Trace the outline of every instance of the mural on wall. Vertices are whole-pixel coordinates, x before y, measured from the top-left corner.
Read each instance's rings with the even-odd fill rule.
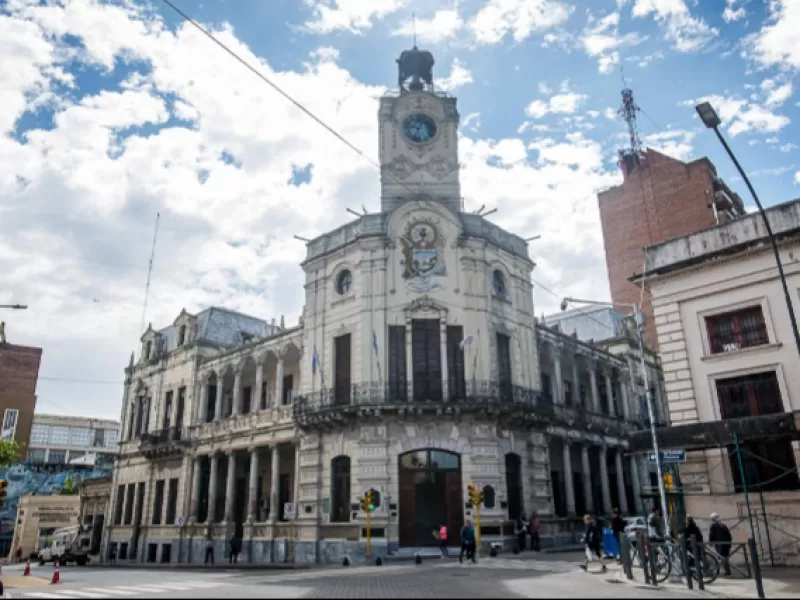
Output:
[[[404,269],[402,276],[405,280],[408,291],[416,293],[430,293],[444,290],[444,283],[440,280],[448,275],[444,259],[444,250],[445,240],[438,226],[438,222],[434,219],[420,218],[409,222],[403,234],[399,236],[403,257],[400,262]]]
[[[109,468],[84,467],[72,465],[37,465],[20,464],[12,466],[5,470],[0,470],[0,479],[8,480],[7,494],[0,512],[0,536],[12,536],[16,523],[18,503],[21,497],[30,493],[45,495],[64,493],[79,493],[82,481],[97,477],[110,476],[113,471]]]

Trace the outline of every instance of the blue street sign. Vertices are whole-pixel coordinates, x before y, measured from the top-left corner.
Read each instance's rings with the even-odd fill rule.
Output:
[[[670,450],[660,452],[661,462],[663,464],[669,464],[686,463],[686,450]],[[649,460],[652,464],[656,462],[656,456],[654,452],[649,453]]]

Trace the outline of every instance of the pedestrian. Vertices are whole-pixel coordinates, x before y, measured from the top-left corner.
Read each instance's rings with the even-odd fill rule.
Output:
[[[731,572],[729,558],[731,548],[732,536],[729,528],[721,520],[718,513],[714,512],[711,516],[712,523],[709,532],[709,542],[714,543],[717,552],[722,559],[723,572],[725,576],[730,576]]]
[[[595,557],[601,562],[601,573],[608,571],[603,558],[602,548],[602,537],[599,524],[591,514],[585,514],[584,519],[585,531],[583,537],[583,541],[585,548],[585,555],[584,562],[580,567],[587,572],[589,563],[593,561]]]
[[[442,554],[442,558],[449,557],[447,546],[448,540],[448,530],[446,525],[440,522],[439,535],[440,545],[440,549]]]
[[[662,516],[662,512],[659,507],[655,507],[652,511],[648,518],[648,537],[652,540],[658,542],[664,540],[665,529],[664,526],[664,520]]]
[[[532,514],[529,526],[529,530],[531,538],[531,550],[538,552],[540,551],[540,537],[541,523],[537,513],[535,510]]]
[[[110,556],[110,560],[111,564],[116,565],[117,561],[117,552],[116,545],[113,545],[111,549]]]
[[[470,520],[467,520],[460,532],[461,542],[461,551],[459,557],[459,563],[462,563],[465,552],[468,560],[472,560],[473,563],[476,563],[475,552],[475,530]]]
[[[515,522],[515,533],[517,537],[517,544],[519,552],[525,551],[527,532],[527,522],[526,515],[522,513]]]
[[[214,545],[213,541],[210,536],[207,540],[205,555],[204,564],[209,564],[214,565]]]
[[[626,521],[620,516],[620,512],[618,508],[612,509],[612,515],[611,524],[612,532],[617,544],[617,551],[615,555],[618,561],[621,559],[621,539],[625,532]]]

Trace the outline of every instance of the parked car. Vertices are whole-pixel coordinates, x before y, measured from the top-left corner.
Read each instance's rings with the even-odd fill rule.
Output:
[[[626,519],[627,523],[624,530],[629,540],[634,541],[636,540],[637,532],[641,530],[647,531],[647,516],[634,516]]]

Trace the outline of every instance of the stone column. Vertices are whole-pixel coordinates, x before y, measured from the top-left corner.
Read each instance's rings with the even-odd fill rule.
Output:
[[[298,501],[299,495],[300,473],[300,444],[298,440],[294,445],[294,458],[295,462],[294,466],[293,485],[293,490],[292,501],[295,506],[295,519],[297,519],[299,515],[299,505]]]
[[[630,466],[633,491],[634,503],[636,515],[641,515],[644,513],[644,509],[641,496],[641,488],[642,482],[639,471],[639,458],[635,455],[629,457]]]
[[[216,395],[215,404],[214,420],[216,421],[221,420],[223,413],[224,389],[224,375],[217,375]]]
[[[575,515],[576,511],[573,478],[570,447],[571,447],[571,443],[567,438],[563,438],[563,468],[565,483],[565,490],[567,510],[568,516]]]
[[[563,379],[561,361],[561,347],[555,344],[552,346],[553,366],[554,364],[553,382],[554,404],[559,405],[564,405],[563,383]]]
[[[442,385],[442,396],[444,401],[450,400],[448,390],[449,387],[447,345],[447,324],[446,317],[442,316],[440,319],[440,353]]]
[[[255,394],[251,394],[251,398],[254,398],[254,403],[251,407],[251,412],[261,411],[262,405],[266,400],[263,396],[264,366],[263,362],[264,358],[260,356],[256,368]]]
[[[199,504],[201,493],[200,487],[201,477],[201,461],[202,457],[195,457],[192,472],[192,478],[190,506],[190,523],[196,523],[198,518]]]
[[[238,367],[235,371],[234,387],[233,392],[233,396],[232,415],[235,416],[240,415],[242,411],[242,369]]]
[[[578,355],[573,355],[572,372],[572,402],[572,406],[577,407],[581,407],[580,390],[580,381],[578,359]]]
[[[413,377],[413,362],[412,339],[412,322],[411,318],[406,318],[405,325],[405,341],[406,363],[407,398],[407,402],[413,402],[414,399],[413,394],[414,390]]]
[[[615,463],[616,475],[619,499],[619,507],[621,515],[628,514],[628,508],[626,491],[624,479],[622,456],[622,448],[618,446],[615,452]]]
[[[276,371],[275,392],[274,407],[276,408],[282,405],[283,401],[284,358],[282,356],[278,359]]]
[[[228,451],[226,455],[228,459],[228,465],[226,485],[226,489],[225,508],[223,522],[228,523],[233,520],[233,511],[235,484],[236,460],[236,454],[232,451]]]
[[[590,384],[592,395],[592,411],[596,413],[601,413],[598,384],[597,380],[596,361],[592,360],[590,363],[589,375],[590,373]]]
[[[197,416],[196,423],[201,423],[205,422],[207,411],[209,389],[209,381],[205,378],[201,383],[199,406],[197,411]]]
[[[587,513],[593,514],[594,512],[592,482],[589,455],[589,446],[584,444],[581,448],[582,469],[584,493],[584,500]]]
[[[280,454],[278,445],[276,444],[271,449],[271,476],[270,499],[270,510],[269,517],[270,521],[273,525],[277,522],[280,512],[278,507],[279,495],[279,473],[280,463],[279,458]]]
[[[215,453],[211,456],[210,463],[210,473],[207,522],[210,524],[214,523],[217,493],[218,479],[218,469],[219,455]]]
[[[248,492],[248,503],[247,522],[251,523],[255,522],[257,506],[257,492],[259,468],[259,447],[249,447],[250,459],[249,485]]]
[[[604,377],[606,390],[607,406],[607,415],[614,416],[613,405],[614,407],[613,398],[613,391],[612,380],[610,371],[604,371]]]
[[[631,413],[629,401],[628,388],[628,381],[624,379],[620,379],[620,390],[623,413],[623,417],[628,422],[631,418]]]
[[[601,512],[611,511],[611,502],[607,461],[607,449],[604,443],[600,448],[600,464],[603,507],[601,507]]]

